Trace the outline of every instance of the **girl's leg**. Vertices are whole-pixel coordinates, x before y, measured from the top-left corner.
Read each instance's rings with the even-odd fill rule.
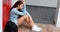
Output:
[[[17,26],[19,27],[26,18],[27,20],[27,16],[25,15],[23,16],[18,19]]]
[[[23,16],[18,19],[17,26],[21,25],[24,20],[26,20],[26,21],[30,27],[34,26],[34,23],[31,19],[30,21],[30,17],[27,15],[25,15]]]
[[[34,23],[31,17],[30,17],[26,15],[24,16],[22,16],[22,17],[18,19],[17,25],[19,28],[19,24],[20,26],[24,20],[28,20],[26,21],[32,28],[32,30],[38,31],[42,30],[38,28]]]
[[[30,27],[33,27],[34,25],[34,23],[31,17],[29,16],[27,16],[27,20],[26,18],[28,25],[30,25]]]
[[[41,27],[40,29],[37,25],[35,25],[31,16],[27,17],[29,18],[29,22],[32,27],[32,30],[37,31],[41,31]]]

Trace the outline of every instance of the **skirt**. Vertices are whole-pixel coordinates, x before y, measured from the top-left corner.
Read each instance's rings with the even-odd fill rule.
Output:
[[[11,21],[8,21],[3,32],[18,32],[18,28],[16,24]]]

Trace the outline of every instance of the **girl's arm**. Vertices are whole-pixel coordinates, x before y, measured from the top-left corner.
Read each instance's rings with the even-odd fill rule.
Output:
[[[26,5],[24,0],[24,9],[23,10],[26,15],[31,16],[26,9]]]
[[[25,10],[24,13],[29,16],[31,16],[28,11]]]
[[[18,15],[26,15],[22,12],[19,12],[18,10],[13,9],[13,12]]]

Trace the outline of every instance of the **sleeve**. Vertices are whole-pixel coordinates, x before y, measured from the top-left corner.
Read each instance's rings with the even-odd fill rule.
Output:
[[[23,12],[29,16],[31,16],[26,9],[26,5],[24,1],[24,9],[21,10],[25,11]]]
[[[24,10],[23,8],[24,13],[28,15],[29,16],[31,16],[27,10],[26,11],[26,6],[24,4]]]
[[[29,16],[31,16],[28,11],[25,10],[24,13]]]
[[[18,15],[26,15],[22,12],[20,12],[16,10],[13,10],[14,13]]]

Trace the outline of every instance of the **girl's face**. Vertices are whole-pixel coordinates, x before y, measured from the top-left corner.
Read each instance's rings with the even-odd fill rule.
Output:
[[[19,5],[18,6],[19,9],[23,9],[23,4]]]

